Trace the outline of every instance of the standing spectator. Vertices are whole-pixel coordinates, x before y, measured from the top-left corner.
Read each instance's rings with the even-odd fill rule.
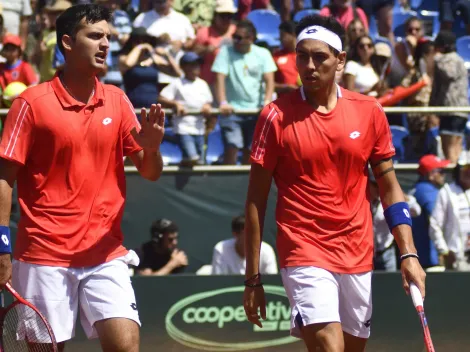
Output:
[[[397,270],[396,251],[394,238],[388,226],[384,213],[384,209],[380,197],[378,184],[372,171],[369,168],[369,187],[371,208],[374,233],[374,270],[393,271]],[[411,218],[415,218],[421,214],[421,208],[414,197],[410,195],[405,195],[405,199],[409,206]]]
[[[296,24],[292,21],[287,22],[283,22],[279,27],[281,44],[282,48],[274,53],[273,56],[278,69],[275,74],[275,90],[279,97],[279,95],[293,91],[299,87],[298,80],[299,80],[299,76],[296,65],[296,51],[295,53],[296,43],[295,28]]]
[[[436,203],[430,219],[430,236],[440,256],[442,255],[446,270],[470,271],[470,160],[468,152],[463,152],[459,159],[454,171],[454,182],[444,185],[439,191]]]
[[[433,106],[464,107],[469,105],[467,94],[468,94],[468,79],[467,72],[464,61],[456,52],[456,35],[449,31],[440,31],[435,40],[435,48],[437,52],[435,59],[435,66],[433,83],[429,106]],[[449,159],[452,163],[456,163],[461,152],[463,135],[468,118],[468,113],[460,113],[456,112],[451,115],[440,117],[440,132],[443,152],[446,159]]]
[[[333,17],[346,29],[352,21],[356,19],[360,19],[368,32],[368,22],[367,17],[364,12],[361,8],[357,8],[354,1],[350,0],[331,0],[331,3],[320,10],[320,15],[328,17],[331,16]]]
[[[232,36],[236,29],[236,26],[233,22],[234,15],[237,11],[232,0],[218,0],[211,26],[200,28],[197,33],[194,51],[203,57],[204,61],[201,68],[201,78],[205,80],[209,85],[213,85],[215,80],[215,75],[211,70],[215,58],[219,52],[222,45],[232,44]]]
[[[170,220],[166,219],[159,219],[152,224],[151,229],[151,240],[143,244],[140,248],[135,250],[140,260],[140,262],[136,269],[136,273],[143,276],[160,276],[181,273],[188,264],[188,259],[186,255],[182,250],[178,249],[178,226]]]
[[[246,164],[248,162],[253,134],[257,119],[257,115],[242,116],[234,114],[234,109],[258,109],[270,102],[274,91],[274,73],[277,69],[270,52],[266,49],[253,44],[257,35],[254,25],[248,20],[243,20],[238,23],[237,28],[233,36],[233,46],[222,46],[211,70],[216,73],[216,96],[222,116],[219,121],[222,131],[225,148],[224,164],[236,164],[238,151],[242,149],[244,153],[242,162]]]
[[[421,214],[413,220],[412,224],[414,241],[419,257],[420,262],[423,268],[428,268],[439,265],[439,259],[438,254],[429,234],[430,228],[430,218],[433,212],[435,206],[439,191],[445,183],[445,178],[443,170],[450,162],[447,160],[442,160],[434,155],[425,155],[419,161],[419,166],[418,170],[419,176],[419,180],[409,194],[415,197],[422,210]]]
[[[346,29],[346,41],[345,39],[346,50],[344,51],[348,52],[349,51],[351,46],[358,38],[368,34],[366,29],[362,21],[358,18],[350,22],[350,23]]]
[[[351,47],[350,57],[346,64],[343,75],[344,87],[347,89],[367,95],[378,96],[378,92],[380,84],[379,78],[381,73],[374,60],[375,50],[373,40],[368,35],[364,35],[356,40]]]
[[[241,215],[233,218],[231,226],[233,238],[221,241],[215,245],[213,252],[212,265],[212,275],[244,275],[246,267],[245,248],[245,215]],[[265,242],[262,242],[260,252],[259,274],[278,274],[278,268],[275,254],[273,248]]]
[[[205,81],[199,78],[201,69],[202,60],[195,52],[186,52],[180,60],[180,66],[184,73],[184,77],[176,80],[172,82],[162,90],[158,101],[164,106],[173,108],[177,114],[173,118],[174,133],[176,134],[178,142],[183,154],[183,163],[188,164],[204,164],[204,142],[206,119],[210,119],[211,105],[213,101],[212,94],[208,85]],[[201,110],[203,114],[195,115],[187,115],[185,111],[190,110]]]
[[[22,50],[25,49],[24,45],[26,45],[28,34],[29,21],[29,17],[33,14],[31,6],[30,0],[0,0],[0,4],[2,8],[2,13],[4,20],[4,25],[6,29],[6,32],[17,35],[21,38],[23,46],[22,45]]]
[[[8,34],[4,37],[1,55],[6,58],[6,62],[0,64],[0,87],[2,91],[12,82],[20,82],[28,86],[34,85],[38,83],[39,79],[36,73],[29,63],[25,62],[21,59],[22,55],[22,43],[20,37],[15,35]]]
[[[188,50],[192,48],[195,37],[195,32],[189,19],[184,15],[172,9],[173,0],[152,0],[154,7],[152,10],[140,14],[134,21],[133,26],[147,28],[147,33],[157,38],[158,43],[170,47],[172,52],[175,54],[182,50]]]
[[[130,37],[121,51],[120,60],[119,64],[126,93],[133,106],[138,109],[155,103],[159,94],[159,73],[163,72],[176,77],[180,75],[180,71],[178,66],[170,54],[164,50],[156,50],[155,45],[156,39],[148,34],[145,27],[134,28]]]

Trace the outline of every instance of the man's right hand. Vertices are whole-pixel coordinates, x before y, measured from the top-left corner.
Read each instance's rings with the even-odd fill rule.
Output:
[[[257,287],[245,287],[244,296],[244,308],[248,321],[260,327],[261,329],[262,325],[260,318],[266,321],[266,303],[264,290],[262,286]],[[260,309],[260,314],[258,314],[258,309]]]
[[[234,110],[232,106],[228,104],[221,104],[219,108],[221,114],[227,116],[232,114]]]
[[[3,253],[5,254],[0,254],[0,286],[2,287],[11,279],[12,271],[11,255],[8,253]]]
[[[178,249],[175,249],[172,254],[171,259],[171,260],[175,266],[176,267],[187,266],[188,264],[188,259],[185,253],[182,251]]]

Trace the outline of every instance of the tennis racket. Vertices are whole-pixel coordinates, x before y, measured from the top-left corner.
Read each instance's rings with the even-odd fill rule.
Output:
[[[35,306],[24,299],[7,283],[1,292],[0,325],[0,352],[58,352],[58,348],[54,334],[48,322]],[[4,305],[4,292],[8,292],[13,297],[13,302],[6,307]]]
[[[435,352],[435,351],[431,337],[430,332],[424,310],[423,298],[420,291],[414,283],[410,283],[410,288],[411,298],[420,318],[423,331],[425,347],[427,352]]]

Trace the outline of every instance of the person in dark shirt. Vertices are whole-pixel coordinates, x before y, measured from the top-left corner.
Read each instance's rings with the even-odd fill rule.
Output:
[[[181,250],[177,248],[178,242],[178,228],[176,224],[170,220],[166,219],[159,219],[153,223],[150,230],[151,234],[151,240],[143,244],[139,249],[135,250],[140,259],[140,263],[136,269],[136,274],[144,276],[158,276],[181,273],[188,264],[188,260],[186,254]]]

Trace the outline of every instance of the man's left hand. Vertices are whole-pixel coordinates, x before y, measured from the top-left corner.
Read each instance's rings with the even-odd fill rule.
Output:
[[[142,108],[141,113],[141,129],[138,133],[134,127],[131,132],[133,137],[139,146],[141,146],[145,150],[157,152],[158,151],[164,135],[165,114],[160,104],[151,104],[150,111],[147,115],[147,110],[144,108]]]
[[[424,299],[425,296],[425,280],[426,274],[422,268],[417,258],[405,258],[401,263],[401,269],[403,286],[407,294],[411,293],[409,287],[411,282],[415,283],[419,289]]]

